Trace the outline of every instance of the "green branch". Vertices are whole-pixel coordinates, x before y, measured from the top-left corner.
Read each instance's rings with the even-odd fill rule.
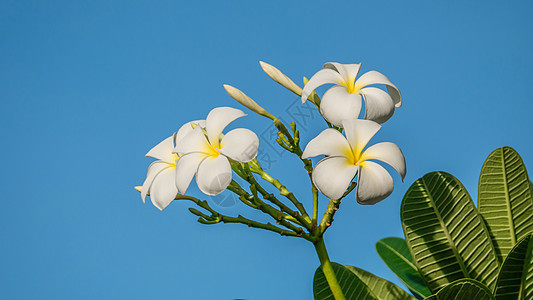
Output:
[[[313,209],[312,224],[313,228],[315,228],[317,227],[318,217],[318,190],[314,184],[313,184],[312,188],[313,200]]]
[[[276,220],[276,223],[281,225],[294,232],[298,236],[300,236],[312,242],[316,241],[316,238],[305,232],[302,227],[298,227],[291,223],[286,219],[287,214],[284,213],[267,204],[260,200],[257,194],[257,190],[255,185],[251,184],[250,187],[252,194],[250,194],[236,183],[235,183],[228,187],[229,190],[239,195],[243,198],[251,199],[253,202],[253,204],[257,206],[259,210],[269,215]]]
[[[258,188],[258,190],[267,200],[272,201],[277,205],[284,211],[290,211],[293,216],[304,226],[309,230],[313,229],[312,228],[312,223],[302,203],[297,200],[293,193],[288,190],[285,186],[281,184],[279,180],[273,178],[266,172],[262,169],[257,160],[254,160],[245,165],[245,171],[249,172],[244,179]],[[285,197],[291,201],[301,214],[300,216],[297,212],[292,210],[285,205],[280,201],[272,194],[270,194],[265,190],[259,184],[251,173],[255,173],[259,175],[264,180],[268,182],[278,189],[281,195]]]
[[[190,212],[198,216],[199,216],[198,222],[204,224],[229,223],[238,223],[246,225],[249,227],[257,228],[275,232],[283,236],[299,237],[300,235],[297,233],[289,230],[285,230],[274,225],[270,223],[262,223],[246,218],[241,215],[234,217],[224,215],[217,212],[208,205],[207,201],[198,199],[194,197],[190,196],[182,195],[177,195],[175,199],[178,200],[189,200],[193,202],[200,207],[210,212],[212,216],[209,216],[193,208],[189,208]]]
[[[333,221],[333,218],[336,212],[339,208],[341,203],[341,200],[349,194],[356,187],[356,183],[352,182],[345,193],[342,196],[342,197],[336,200],[330,199],[325,213],[324,214],[322,219],[318,228],[317,235],[318,237],[322,237],[325,232],[331,225]]]
[[[335,274],[325,246],[324,242],[321,237],[314,245],[321,264],[322,270],[326,278],[328,284],[333,295],[336,300],[346,300],[346,299],[343,293],[340,285]]]

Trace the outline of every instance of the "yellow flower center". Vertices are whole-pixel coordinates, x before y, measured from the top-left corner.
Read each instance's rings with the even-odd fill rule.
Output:
[[[176,153],[172,153],[172,159],[174,162],[179,159],[179,157]]]
[[[208,156],[212,156],[213,158],[217,158],[220,154],[219,148],[220,150],[222,147],[220,139],[217,140],[212,143],[209,142],[209,140],[206,129],[202,128],[206,141],[204,145],[204,151]],[[197,125],[195,127],[199,125],[195,124],[193,125]]]
[[[351,94],[357,94],[362,87],[363,86],[357,85],[355,83],[355,78],[350,78],[346,81],[342,81],[341,84],[346,87],[347,92]]]
[[[348,147],[345,149],[343,149],[343,153],[345,157],[347,157],[350,164],[357,166],[362,162],[360,162],[361,156],[359,152],[359,154],[354,152],[351,148],[352,147]]]
[[[169,162],[170,166],[171,169],[175,169],[176,167],[176,162],[179,158],[179,157],[176,153],[172,153],[170,159],[171,162]]]
[[[205,153],[214,158],[218,157],[220,154],[220,153],[219,149],[216,148],[211,145],[212,144],[206,143],[205,152]]]

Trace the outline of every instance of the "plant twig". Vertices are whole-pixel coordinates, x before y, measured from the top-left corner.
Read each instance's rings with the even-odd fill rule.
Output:
[[[256,187],[255,185],[251,184],[252,196],[245,190],[237,184],[227,188],[231,190],[231,191],[243,197],[250,199],[254,199],[253,202],[262,212],[266,213],[276,220],[276,224],[277,223],[291,230],[300,236],[310,241],[316,240],[316,238],[305,232],[302,227],[298,227],[291,223],[285,218],[286,214],[282,212],[267,204],[260,200],[255,191]]]
[[[236,217],[227,216],[220,213],[211,208],[205,200],[200,200],[196,198],[191,196],[181,195],[177,195],[176,200],[188,200],[193,202],[200,207],[210,212],[212,216],[208,216],[195,209],[189,209],[192,213],[199,216],[198,222],[205,224],[228,223],[238,223],[246,225],[249,227],[257,228],[275,232],[283,236],[301,237],[298,233],[290,230],[286,230],[278,227],[270,223],[262,223],[246,218],[241,215],[239,215]]]
[[[262,169],[257,160],[254,160],[245,165],[246,170],[250,172],[245,180],[246,180],[258,187],[258,190],[262,195],[270,200],[274,201],[276,205],[282,205],[281,209],[287,211],[291,211],[293,216],[297,219],[310,230],[312,228],[311,223],[312,223],[306,210],[302,203],[297,200],[293,193],[288,190],[285,186],[281,184],[279,180],[273,178],[266,172]],[[265,191],[255,179],[252,173],[257,173],[264,180],[270,183],[280,191],[280,195],[282,195],[291,201],[301,214],[301,216],[289,208],[271,194]]]
[[[356,183],[352,182],[345,193],[344,193],[342,197],[336,200],[330,199],[325,213],[324,214],[319,226],[317,233],[318,237],[322,237],[325,232],[331,225],[333,221],[333,218],[336,212],[339,208],[341,203],[341,200],[351,192],[356,187]]]

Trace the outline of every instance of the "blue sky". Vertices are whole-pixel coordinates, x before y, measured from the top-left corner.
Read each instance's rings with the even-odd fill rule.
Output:
[[[311,243],[231,224],[202,225],[186,210],[191,204],[177,201],[161,212],[149,203],[143,204],[133,186],[142,184],[150,159],[143,157],[148,150],[189,120],[203,118],[214,106],[238,106],[221,87],[225,82],[241,89],[273,113],[288,120],[294,113],[296,96],[270,80],[259,67],[260,59],[276,66],[300,84],[302,76],[311,76],[326,62],[363,63],[363,71],[376,70],[385,74],[401,89],[404,104],[372,142],[393,141],[401,147],[407,159],[408,173],[403,184],[395,174],[395,191],[389,198],[375,206],[357,206],[353,194],[345,199],[325,240],[332,261],[358,266],[399,284],[373,249],[377,240],[389,236],[403,236],[399,215],[400,200],[411,183],[429,171],[442,170],[458,176],[476,200],[478,175],[484,160],[493,149],[506,145],[514,147],[533,171],[532,134],[533,39],[530,1],[397,1],[339,1],[334,5],[319,1],[228,1],[179,2],[175,1],[75,1],[4,1],[0,1],[0,113],[1,137],[0,265],[1,298],[234,299],[308,299],[312,297],[312,276],[319,263]],[[276,158],[269,171],[288,185],[307,207],[311,205],[306,178],[297,159],[286,154],[279,157],[263,138],[260,147]],[[269,128],[268,120],[251,114],[232,125],[249,128],[260,134]],[[301,135],[304,144],[325,128],[316,114],[308,118]],[[223,213],[263,218],[239,204],[217,206]],[[190,194],[203,197],[195,187]]]

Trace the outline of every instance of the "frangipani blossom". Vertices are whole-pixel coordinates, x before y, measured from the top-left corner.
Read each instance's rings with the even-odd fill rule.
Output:
[[[201,126],[205,126],[205,120],[199,120],[186,123],[180,128],[178,132],[167,138],[151,149],[145,156],[158,159],[149,166],[146,179],[143,184],[141,190],[141,196],[144,203],[147,194],[150,194],[150,199],[155,206],[161,210],[167,207],[175,198],[178,192],[175,182],[176,180],[176,163],[179,159],[179,156],[173,152],[175,148],[176,144],[180,143],[181,139],[189,133],[193,131],[193,124]]]
[[[406,174],[406,166],[405,159],[400,149],[396,144],[388,142],[379,143],[369,147],[363,151],[370,140],[380,129],[381,125],[369,120],[350,119],[341,121],[347,137],[345,137],[337,130],[330,128],[326,129],[315,138],[309,142],[304,151],[302,158],[307,158],[322,155],[327,156],[315,165],[312,175],[313,182],[320,192],[331,199],[339,199],[347,189],[354,177],[358,174],[358,182],[356,196],[357,201],[361,204],[374,204],[386,198],[392,193],[394,185],[392,177],[385,168],[372,160],[376,160],[384,162],[392,166],[400,175],[403,181]]]
[[[362,99],[364,99],[366,109],[364,118],[380,123],[384,123],[393,115],[395,107],[400,107],[402,103],[400,91],[387,77],[376,71],[369,71],[355,80],[362,64],[343,64],[331,62],[325,64],[323,69],[319,71],[308,81],[303,90],[301,98],[303,104],[315,89],[324,84],[336,84],[324,93],[320,106],[320,111],[325,119],[336,126],[342,127],[342,120],[347,119],[353,119],[358,117],[360,113],[362,105]],[[368,87],[366,86],[381,84],[386,85],[388,93],[376,87]]]
[[[180,193],[185,193],[192,179],[196,175],[197,185],[202,192],[208,195],[217,195],[226,189],[232,179],[232,171],[228,158],[240,162],[249,162],[257,156],[259,141],[257,135],[250,130],[241,128],[232,130],[221,137],[222,132],[227,125],[236,119],[247,115],[240,110],[228,107],[219,107],[212,110],[206,118],[205,127],[198,126],[177,144],[174,152],[183,154],[177,162],[176,171],[176,185]]]

